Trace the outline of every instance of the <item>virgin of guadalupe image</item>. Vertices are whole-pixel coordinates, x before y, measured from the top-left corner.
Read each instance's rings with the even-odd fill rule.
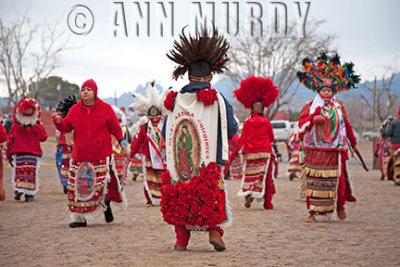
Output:
[[[79,173],[79,192],[82,197],[88,197],[90,194],[92,190],[92,184],[91,184],[93,180],[93,175],[87,164],[84,164],[83,168],[82,169]],[[85,183],[86,181],[86,185]]]
[[[316,126],[317,135],[318,141],[323,143],[330,144],[336,139],[339,129],[339,117],[335,106],[333,103],[329,102],[330,103],[325,103],[324,108],[322,111],[322,113],[324,117],[327,122],[321,126]]]
[[[182,180],[186,181],[190,179],[192,171],[193,171],[193,163],[191,153],[192,155],[192,146],[193,148],[192,138],[188,130],[188,127],[189,126],[185,125],[181,128],[182,130],[178,140],[178,160],[180,172],[180,176]]]

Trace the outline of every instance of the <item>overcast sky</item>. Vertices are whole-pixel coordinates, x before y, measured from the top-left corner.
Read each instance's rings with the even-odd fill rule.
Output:
[[[33,23],[42,23],[46,21],[54,25],[57,21],[59,30],[65,32],[65,38],[68,38],[71,49],[62,54],[61,66],[53,73],[79,85],[89,78],[93,78],[98,84],[100,97],[113,96],[115,92],[119,95],[125,92],[134,90],[138,85],[154,79],[165,87],[173,86],[178,89],[186,83],[186,79],[182,79],[177,82],[171,79],[174,65],[165,55],[172,46],[174,38],[171,34],[161,37],[154,32],[155,27],[151,29],[150,37],[136,37],[133,25],[137,8],[133,3],[138,2],[143,9],[146,1],[123,1],[128,36],[126,38],[122,20],[122,4],[114,4],[118,1],[75,0],[71,1],[31,0],[0,0],[0,18],[4,21],[12,20],[25,11]],[[400,1],[392,0],[375,1],[371,0],[310,0],[308,19],[325,20],[320,32],[336,34],[337,38],[335,45],[344,61],[354,61],[356,71],[365,80],[371,80],[376,75],[381,76],[385,71],[385,66],[392,65],[399,71],[399,61],[395,61],[396,55],[400,57]],[[78,35],[71,32],[70,28],[76,31],[82,30],[68,26],[68,16],[75,5],[83,5],[89,8],[93,14],[94,22],[92,30],[87,35]],[[176,39],[182,26],[193,23],[194,1],[185,0],[163,1],[166,7],[170,8],[168,2],[174,2],[174,31]],[[276,1],[254,0],[260,3],[263,9],[262,20],[267,27],[273,14],[271,10],[275,7],[270,3]],[[217,19],[222,23],[227,16],[222,1],[209,1],[215,3]],[[153,24],[160,15],[157,1],[150,1],[150,20]],[[279,1],[286,4],[289,20],[294,20],[296,12],[294,1]],[[249,1],[240,1],[240,16],[250,13],[252,7],[258,12],[257,7],[245,3]],[[84,16],[78,15],[75,20],[73,15],[80,12],[71,12],[70,22],[82,27],[83,23],[90,25],[90,21],[84,21]],[[242,18],[240,25],[241,30],[245,30],[250,23]],[[0,85],[0,96],[6,96],[4,85]],[[305,11],[305,1],[298,1]],[[167,19],[171,18],[170,9],[167,9]],[[113,36],[113,31],[117,30],[118,37]],[[141,25],[145,25],[142,20]],[[218,80],[218,75],[214,80]]]

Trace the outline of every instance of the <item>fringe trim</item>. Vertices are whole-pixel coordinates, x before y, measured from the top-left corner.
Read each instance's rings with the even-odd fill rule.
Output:
[[[320,206],[310,205],[310,211],[321,212],[331,212],[333,213],[336,208],[336,205],[324,206]]]
[[[197,225],[191,226],[193,225],[185,225],[185,228],[190,231],[197,233],[202,233],[206,231],[208,231],[209,227],[210,226],[203,226],[201,227]]]
[[[132,130],[131,131],[133,137],[134,137],[139,133],[140,129],[141,126],[149,122],[148,118],[145,116],[144,116],[140,118],[138,122],[131,127]]]
[[[218,101],[220,114],[221,128],[222,151],[222,159],[226,161],[229,159],[229,149],[227,131],[227,126],[225,101],[223,97],[221,96],[219,92],[217,92]]]
[[[298,195],[301,197],[299,198],[304,200],[306,197],[306,174],[304,170],[304,167],[300,174],[300,179],[301,183],[299,187],[300,194]]]
[[[333,170],[318,170],[310,168],[305,166],[304,168],[304,172],[306,176],[307,174],[313,177],[320,177],[324,178],[333,177],[339,177],[340,173],[340,168]]]
[[[244,155],[244,159],[245,161],[250,160],[261,159],[266,158],[270,158],[270,153],[266,152],[261,152],[257,153],[252,153],[246,154]]]
[[[103,210],[103,212],[105,212],[107,208],[105,204],[105,198],[108,191],[108,181],[109,183],[111,176],[110,178],[109,167],[110,159],[108,156],[106,159],[106,164],[107,168],[104,180],[103,193],[101,198],[99,207],[102,206]],[[97,209],[97,207],[95,211],[99,210]],[[97,217],[98,215],[94,216]],[[94,212],[89,212],[92,213]]]
[[[126,210],[129,205],[128,206],[128,201],[127,201],[125,193],[122,190],[122,186],[121,186],[119,178],[116,171],[115,163],[113,155],[111,155],[111,164],[107,166],[109,166],[111,165],[112,170],[114,173],[114,175],[116,178],[118,186],[118,191],[122,200],[122,202],[120,203],[115,202],[115,204],[123,210]],[[108,175],[109,177],[109,172]],[[111,178],[110,176],[109,178]]]
[[[25,116],[21,114],[23,113],[16,113],[15,115],[16,119],[23,127],[31,125],[32,126],[36,125],[37,121],[38,121],[39,113],[37,109],[36,107],[34,113],[30,116]]]
[[[146,156],[144,155],[142,156],[143,170],[142,169],[144,177],[143,175],[144,186],[148,196],[153,206],[160,206],[160,203],[161,199],[157,199],[153,198],[150,190],[148,185],[146,177],[147,177],[146,162]]]
[[[306,189],[306,196],[312,197],[323,198],[336,198],[337,194],[337,192],[335,191],[323,191],[308,189]]]
[[[393,163],[393,168],[394,170],[393,175],[393,179],[395,183],[400,183],[400,149],[394,150],[394,148],[392,153]]]
[[[41,158],[37,156],[35,156],[37,161],[36,161],[35,180],[35,190],[22,189],[18,188],[15,187],[16,165],[16,154],[13,154],[12,157],[14,166],[12,172],[12,183],[14,191],[16,191],[20,193],[23,193],[27,195],[32,195],[34,196],[39,189],[39,174],[40,162]],[[32,156],[34,155],[29,155]]]
[[[67,213],[69,218],[71,222],[84,222],[85,220],[89,222],[93,222],[95,219],[99,217],[101,213],[104,213],[105,209],[104,205],[102,204],[98,206],[94,211],[86,213],[78,213],[72,212],[68,210]],[[103,210],[100,208],[101,206],[103,209]]]
[[[242,197],[250,196],[255,199],[263,199],[264,195],[264,193],[262,192],[246,191],[247,192],[239,191],[237,194],[237,196]]]
[[[311,123],[310,121],[306,121],[308,122],[304,123],[302,127],[298,129],[297,133],[304,133]]]
[[[314,216],[316,221],[319,222],[338,221],[337,220],[336,212],[333,212],[329,213],[325,215],[315,214]]]

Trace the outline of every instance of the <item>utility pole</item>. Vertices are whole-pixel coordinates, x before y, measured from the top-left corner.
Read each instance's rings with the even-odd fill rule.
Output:
[[[377,92],[376,81],[376,77],[375,75],[374,83],[374,87],[373,104],[373,129],[375,129],[376,112],[377,106],[376,100]]]
[[[58,83],[56,89],[57,89],[59,101],[63,100],[62,99],[62,80],[60,80],[59,85]]]
[[[114,90],[114,103],[115,101],[114,105],[117,106],[117,99],[116,94],[116,90]]]

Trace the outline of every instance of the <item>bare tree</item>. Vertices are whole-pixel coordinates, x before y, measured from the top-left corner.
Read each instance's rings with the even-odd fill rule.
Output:
[[[362,135],[362,133],[366,130],[371,127],[371,113],[368,108],[363,102],[361,98],[361,95],[355,95],[357,96],[351,95],[347,95],[347,96],[343,98],[342,102],[343,102],[346,108],[346,111],[348,118],[352,125],[355,131]]]
[[[237,38],[231,41],[230,60],[229,71],[225,74],[238,86],[241,80],[251,75],[271,78],[278,87],[280,91],[280,95],[278,99],[268,112],[268,117],[273,118],[278,110],[289,104],[296,93],[298,84],[295,88],[291,88],[296,80],[296,74],[300,69],[302,59],[307,57],[311,58],[315,58],[322,52],[331,52],[333,43],[336,37],[331,34],[322,34],[317,32],[323,21],[313,21],[308,23],[304,36],[299,36],[297,32],[297,27],[295,23],[288,24],[287,36],[282,37],[266,36],[254,38]]]
[[[236,116],[239,121],[240,122],[244,122],[247,117],[249,114],[248,110],[244,108],[244,106],[240,103],[237,101],[235,101],[231,103],[233,107],[234,111],[234,115]]]
[[[362,86],[365,91],[362,95],[361,93],[361,98],[367,107],[372,111],[373,115],[373,121],[374,127],[376,118],[378,119],[379,123],[381,123],[390,115],[396,114],[398,105],[399,97],[393,92],[397,89],[392,88],[393,82],[395,77],[395,73],[392,73],[389,78],[386,79],[384,74],[379,84],[375,79],[374,85],[363,84]]]
[[[60,55],[66,48],[66,40],[62,41],[63,37],[63,32],[57,32],[57,22],[53,27],[46,23],[42,25],[36,24],[34,26],[24,14],[21,18],[8,22],[0,21],[0,72],[4,79],[8,91],[9,97],[7,105],[8,111],[10,106],[16,103],[22,95],[37,98],[42,86],[46,79],[60,64]]]

